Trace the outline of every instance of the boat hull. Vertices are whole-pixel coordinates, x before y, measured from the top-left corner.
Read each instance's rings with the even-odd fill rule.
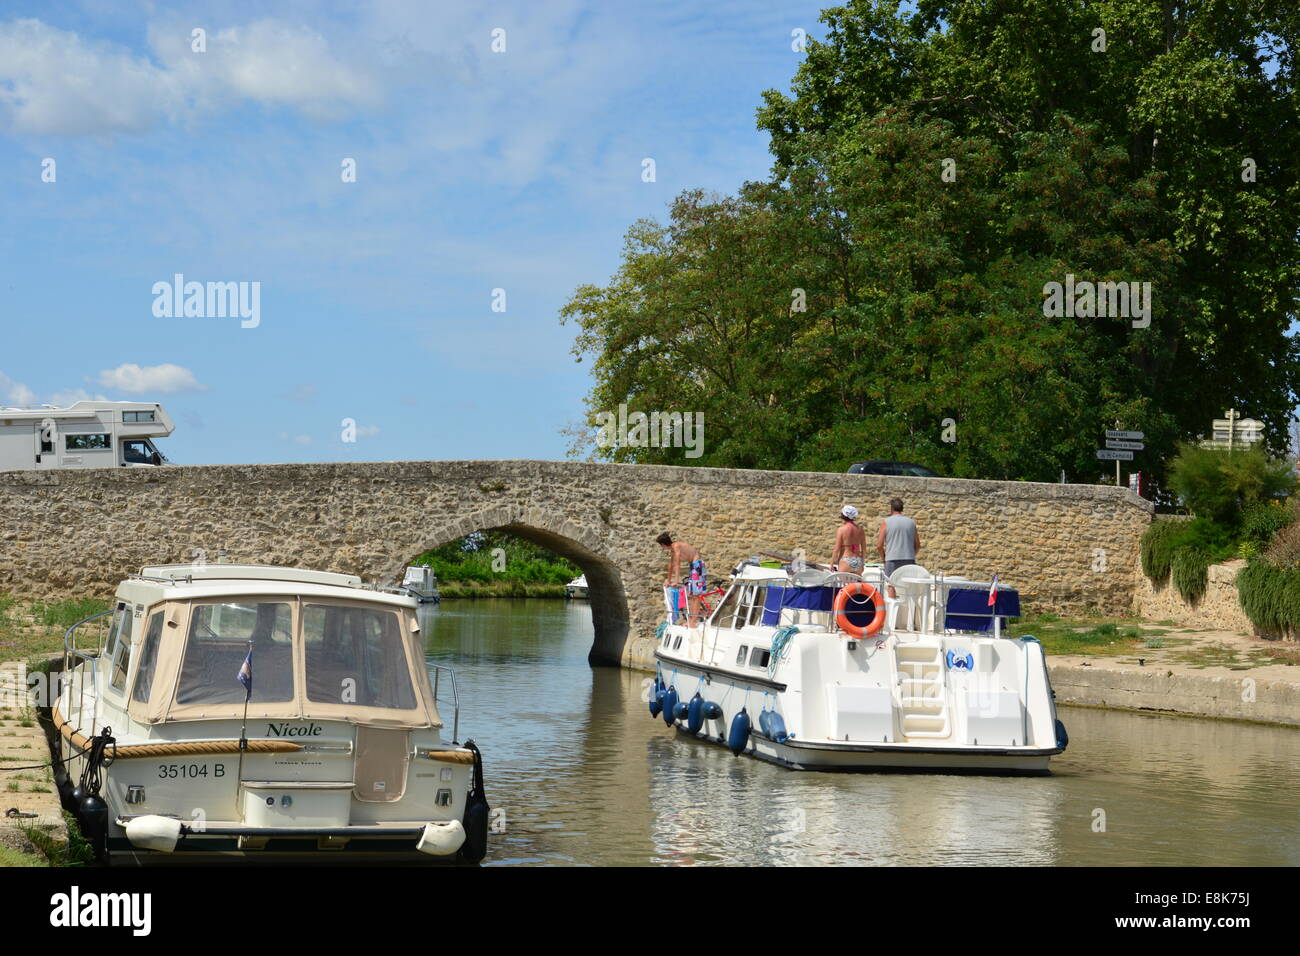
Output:
[[[760,728],[760,711],[768,699],[786,715],[797,706],[786,683],[754,677],[730,677],[719,667],[695,667],[681,658],[655,653],[665,672],[671,672],[680,699],[690,695],[692,687],[700,687],[708,699],[744,701],[751,720],[751,732],[741,754],[797,770],[865,772],[910,772],[1041,775],[1050,773],[1050,758],[1064,750],[1059,746],[1012,745],[970,746],[951,740],[928,739],[887,743],[844,741],[827,738],[805,740],[793,735],[782,742],[765,735]],[[699,733],[691,734],[682,718],[671,722],[680,736],[727,748],[732,710],[721,720],[706,720]]]
[[[792,769],[811,771],[1006,774],[1044,775],[1050,773],[1050,758],[1060,750],[1021,752],[973,749],[966,751],[949,748],[928,750],[904,745],[893,747],[867,747],[859,745],[825,746],[783,744],[754,732],[742,754]],[[693,735],[679,722],[675,726],[680,736],[695,741],[726,747],[726,737],[701,733]]]

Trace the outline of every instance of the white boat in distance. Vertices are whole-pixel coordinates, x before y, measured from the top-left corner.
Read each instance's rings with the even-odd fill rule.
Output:
[[[822,770],[889,770],[997,772],[1048,772],[1050,757],[1063,751],[1069,741],[1057,716],[1042,647],[1033,637],[1007,638],[1001,633],[1006,618],[1020,615],[1019,598],[1014,589],[998,587],[990,607],[991,583],[929,573],[918,565],[902,567],[886,583],[882,568],[867,566],[860,575],[819,570],[763,567],[756,557],[737,568],[724,598],[696,629],[665,622],[658,627],[656,676],[649,711],[683,733],[792,768]],[[886,584],[896,587],[897,600],[887,598]]]
[[[420,603],[440,603],[440,594],[436,575],[431,567],[420,565],[414,565],[407,568],[402,582],[401,588],[413,596]]]
[[[50,714],[65,767],[56,778],[100,859],[145,863],[186,858],[212,861],[225,856],[279,862],[334,855],[337,859],[390,858],[477,862],[485,852],[488,810],[482,787],[481,760],[473,741],[458,744],[459,703],[453,671],[426,664],[414,599],[390,589],[369,588],[352,575],[265,566],[180,565],[147,567],[118,586],[114,608],[68,629],[61,688]],[[453,718],[450,742],[444,734],[444,712]]]
[[[570,581],[565,590],[565,596],[569,599],[586,599],[588,596],[588,585],[584,574]]]

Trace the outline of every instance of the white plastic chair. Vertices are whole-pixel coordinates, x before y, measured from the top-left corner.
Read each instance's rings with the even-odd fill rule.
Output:
[[[909,565],[897,569],[889,578],[889,585],[894,588],[898,596],[898,602],[894,609],[895,620],[890,626],[896,626],[896,621],[900,608],[906,608],[909,627],[921,631],[926,630],[930,621],[931,603],[931,586],[934,580],[933,575],[921,565]]]

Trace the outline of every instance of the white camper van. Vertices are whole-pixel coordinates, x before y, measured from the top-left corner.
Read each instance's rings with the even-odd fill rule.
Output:
[[[150,439],[171,435],[175,425],[159,403],[80,401],[66,408],[49,405],[16,407],[0,406],[0,471],[45,469],[158,466],[168,462]]]

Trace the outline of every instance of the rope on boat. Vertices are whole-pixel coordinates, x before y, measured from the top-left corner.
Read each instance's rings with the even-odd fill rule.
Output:
[[[123,759],[209,754],[216,755],[229,754],[234,755],[240,753],[240,741],[233,740],[164,742],[145,744],[112,745],[110,760]],[[86,750],[93,746],[93,740],[74,728],[61,714],[56,704],[51,715],[56,728],[75,748]],[[247,753],[285,753],[301,751],[303,746],[289,741],[269,740],[248,740]]]
[[[789,647],[795,634],[799,633],[799,627],[792,625],[786,625],[777,629],[772,638],[768,667],[768,677],[774,679],[779,662],[789,656]]]
[[[84,794],[97,797],[101,793],[104,767],[113,763],[115,759],[106,755],[108,748],[115,747],[115,741],[110,727],[105,726],[99,735],[92,739],[90,752],[83,767],[79,785]]]

